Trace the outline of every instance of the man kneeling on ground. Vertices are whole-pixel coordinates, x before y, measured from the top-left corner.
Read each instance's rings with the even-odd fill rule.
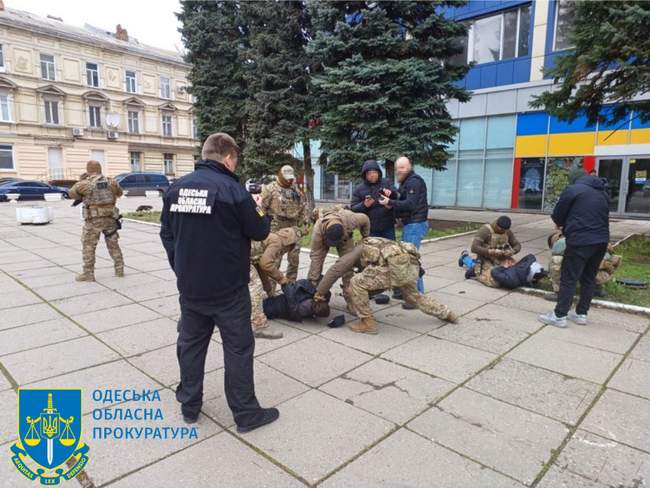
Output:
[[[417,289],[417,281],[420,275],[419,253],[413,244],[405,242],[399,242],[377,237],[366,237],[352,251],[340,257],[324,276],[318,285],[314,299],[316,301],[325,301],[325,296],[336,281],[357,267],[362,270],[351,278],[348,289],[343,289],[349,312],[357,315],[360,319],[349,324],[351,330],[359,333],[378,334],[377,325],[369,305],[369,295],[375,291],[382,291],[397,287],[401,289],[405,301],[414,305],[423,312],[448,322],[456,323],[459,317],[447,307],[429,296],[419,293]]]
[[[496,266],[510,267],[515,263],[513,256],[521,251],[521,245],[511,230],[511,219],[505,215],[499,217],[495,222],[482,226],[477,232],[472,242],[471,251],[477,255],[476,259],[471,257],[467,251],[463,251],[459,259],[459,266],[468,268],[464,278],[475,278],[480,282],[489,287],[499,287],[498,283],[493,279],[491,271]]]

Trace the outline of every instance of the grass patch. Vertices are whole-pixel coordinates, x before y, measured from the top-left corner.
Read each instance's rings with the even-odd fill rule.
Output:
[[[161,211],[150,211],[148,212],[130,212],[123,214],[123,217],[135,220],[144,221],[142,222],[160,223],[160,219]]]
[[[622,256],[622,262],[611,281],[605,284],[604,288],[608,296],[602,299],[609,301],[646,307],[650,307],[650,290],[628,288],[615,282],[617,277],[639,279],[650,283],[650,236],[644,235],[634,235],[615,248],[615,253]],[[537,288],[552,291],[550,280],[546,279],[538,283]]]

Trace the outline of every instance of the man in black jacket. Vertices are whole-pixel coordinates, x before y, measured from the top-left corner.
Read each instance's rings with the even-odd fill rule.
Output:
[[[239,432],[247,432],[278,419],[278,409],[262,409],[255,396],[253,370],[254,340],[250,322],[251,306],[248,284],[250,267],[250,239],[261,241],[269,235],[270,221],[259,208],[234,173],[237,163],[239,148],[232,137],[223,133],[215,133],[208,137],[202,148],[202,160],[197,163],[194,171],[173,183],[164,195],[160,236],[171,266],[176,275],[181,313],[177,351],[181,380],[176,390],[176,398],[182,405],[181,409],[185,422],[196,423],[202,404],[204,369],[207,351],[216,324],[219,328],[223,344],[225,372],[225,393]]]
[[[596,276],[601,262],[607,250],[609,239],[609,204],[603,181],[595,176],[586,175],[578,178],[576,182],[565,189],[553,210],[552,219],[566,237],[566,247],[561,268],[560,288],[558,294],[558,301],[554,311],[538,317],[541,322],[563,328],[567,326],[567,318],[576,324],[587,325],[587,315],[594,293]],[[581,284],[580,297],[574,313],[570,311],[578,280]]]
[[[410,161],[407,157],[403,156],[396,160],[395,166],[397,178],[400,183],[398,200],[392,200],[386,196],[380,197],[379,203],[387,208],[395,209],[396,217],[401,219],[403,226],[402,241],[413,243],[419,249],[421,241],[428,231],[428,201],[426,184],[422,178],[414,172]],[[423,279],[419,277],[417,284],[418,292],[424,293]],[[397,298],[401,298],[398,293]],[[413,308],[408,306],[404,308]]]
[[[386,239],[395,240],[395,219],[394,210],[380,204],[379,200],[381,196],[387,196],[391,199],[395,200],[400,196],[390,181],[382,177],[382,172],[378,163],[374,160],[369,160],[364,162],[361,173],[364,181],[356,187],[352,195],[350,207],[352,211],[360,213],[366,213],[370,221],[370,236],[388,238]]]

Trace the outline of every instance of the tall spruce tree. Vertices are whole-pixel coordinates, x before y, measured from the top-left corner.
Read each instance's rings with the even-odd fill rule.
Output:
[[[309,121],[312,116],[313,107],[309,66],[309,59],[305,51],[310,28],[305,1],[266,1],[262,2],[242,2],[242,13],[249,29],[249,48],[245,50],[246,66],[245,78],[249,95],[246,107],[249,122],[247,135],[246,158],[247,172],[259,176],[266,174],[275,174],[282,164],[298,166],[299,171],[305,173],[308,190],[312,189],[313,173],[309,148]],[[296,143],[303,144],[304,160],[297,161],[291,154]]]
[[[454,83],[466,74],[467,66],[452,66],[445,61],[460,51],[456,39],[466,34],[465,26],[446,18],[437,10],[442,4],[457,5],[465,2],[369,1],[314,1],[309,3],[315,34],[306,51],[320,63],[323,72],[313,76],[321,115],[319,136],[330,170],[345,174],[357,174],[363,161],[372,158],[391,161],[404,153],[415,162],[428,167],[443,167],[447,158],[445,146],[453,140],[456,130],[446,109],[448,99],[467,101],[470,95]]]
[[[601,122],[620,123],[624,125],[630,111],[634,110],[637,117],[644,121],[650,120],[650,100],[637,99],[638,95],[647,94],[650,90],[650,1],[618,1],[570,2],[569,13],[573,27],[569,35],[573,48],[558,57],[554,68],[547,71],[558,85],[536,98],[531,105],[545,109],[562,119],[571,121],[580,115],[586,115],[590,123]],[[617,103],[613,110],[601,110],[606,103]]]
[[[246,102],[249,94],[244,75],[244,60],[241,55],[247,43],[248,31],[241,9],[240,1],[222,1],[214,2],[183,0],[178,18],[183,23],[180,30],[187,53],[186,61],[192,65],[188,78],[190,85],[188,90],[195,98],[195,109],[198,125],[199,138],[202,142],[210,134],[217,131],[225,132],[233,136],[241,147],[245,148],[246,136]]]

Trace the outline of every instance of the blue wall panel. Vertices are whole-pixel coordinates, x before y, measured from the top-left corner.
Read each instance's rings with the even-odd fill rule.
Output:
[[[547,134],[548,116],[545,112],[531,112],[529,113],[518,114],[517,121],[517,135],[519,136]]]
[[[531,0],[469,0],[464,6],[455,8],[446,8],[442,9],[445,13],[447,17],[457,20],[463,20],[468,18],[475,17],[510,8],[527,3],[531,3]]]
[[[551,115],[549,134],[566,133],[570,133],[591,131],[595,130],[595,125],[588,125],[586,116],[579,116],[572,122],[562,121]]]

